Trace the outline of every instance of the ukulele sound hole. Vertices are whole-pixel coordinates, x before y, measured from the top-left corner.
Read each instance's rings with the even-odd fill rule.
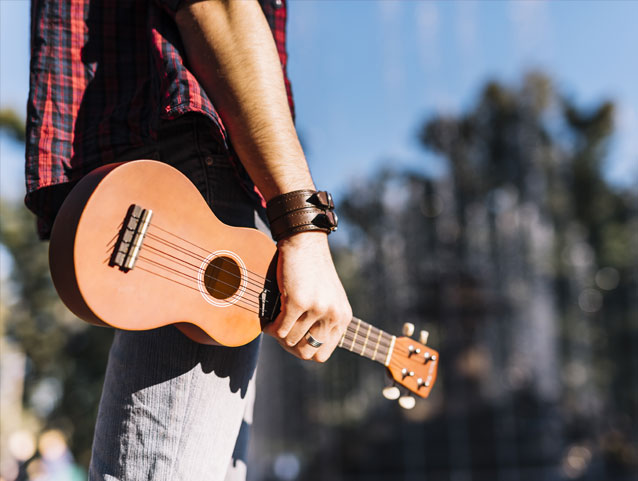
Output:
[[[229,257],[221,256],[213,259],[208,265],[205,272],[204,281],[206,289],[211,296],[219,300],[227,299],[234,295],[240,287],[241,279],[240,268],[236,261]]]

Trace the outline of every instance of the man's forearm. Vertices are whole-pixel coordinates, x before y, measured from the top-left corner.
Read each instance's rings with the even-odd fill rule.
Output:
[[[314,187],[293,123],[285,90],[282,71],[272,34],[258,3],[252,0],[202,0],[188,3],[177,12],[176,20],[187,51],[189,65],[217,108],[242,163],[259,189],[267,200],[277,195],[294,190]]]
[[[281,194],[300,189],[315,189],[293,124],[285,90],[282,71],[274,40],[258,3],[252,0],[201,0],[194,3],[188,3],[178,11],[176,18],[187,52],[190,67],[213,101],[226,127],[235,149],[254,182],[267,200]],[[265,331],[274,336],[285,348],[298,357],[324,362],[334,350],[352,316],[348,301],[331,259],[326,233],[321,232],[301,232],[278,241],[277,283],[281,294],[281,312],[274,322],[265,327]],[[305,336],[312,330],[312,337],[324,343],[319,347],[310,345]]]

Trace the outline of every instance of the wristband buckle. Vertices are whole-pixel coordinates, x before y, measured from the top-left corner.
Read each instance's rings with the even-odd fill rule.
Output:
[[[328,234],[336,230],[338,226],[338,218],[334,211],[334,203],[332,195],[326,191],[299,190],[286,193],[271,199],[267,204],[267,213],[273,237],[276,241],[300,232],[315,230],[319,230]]]
[[[330,209],[326,211],[317,215],[313,221],[313,223],[319,227],[329,229],[331,233],[338,229],[338,217],[336,213]]]

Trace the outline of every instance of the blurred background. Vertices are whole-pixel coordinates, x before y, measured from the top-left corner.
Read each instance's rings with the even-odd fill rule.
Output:
[[[332,239],[334,255],[356,315],[396,335],[405,321],[430,331],[429,345],[440,352],[439,378],[429,398],[407,411],[380,396],[385,383],[383,367],[347,352],[338,352],[323,366],[297,361],[264,338],[248,477],[253,481],[330,480],[392,481],[397,480],[501,481],[548,480],[635,480],[638,476],[638,66],[636,60],[638,1],[546,2],[298,1],[289,5],[290,74],[295,92],[298,128],[318,186],[335,192],[342,226]],[[0,252],[1,300],[0,379],[1,383],[0,480],[84,480],[111,332],[75,320],[58,301],[48,274],[47,245],[36,240],[34,220],[22,205],[23,123],[28,84],[28,1],[0,0]]]

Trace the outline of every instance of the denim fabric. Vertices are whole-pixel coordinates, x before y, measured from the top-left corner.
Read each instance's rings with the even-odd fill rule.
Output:
[[[246,476],[245,454],[254,398],[255,372],[260,339],[238,349],[203,345],[193,342],[171,325],[156,330],[137,332],[117,331],[111,348],[97,421],[89,476],[90,480],[125,480],[130,481],[153,480],[243,480]],[[247,227],[264,226],[259,216],[263,216],[262,209],[253,205],[238,180],[228,154],[212,137],[210,122],[198,115],[187,115],[178,120],[162,124],[156,151],[130,152],[127,158],[150,158],[170,163],[188,176],[205,198],[218,218],[228,224]]]

